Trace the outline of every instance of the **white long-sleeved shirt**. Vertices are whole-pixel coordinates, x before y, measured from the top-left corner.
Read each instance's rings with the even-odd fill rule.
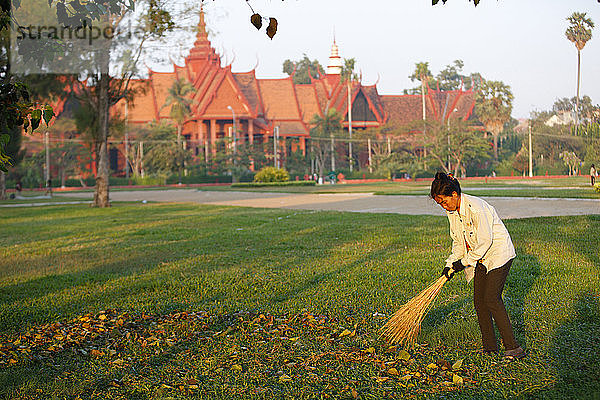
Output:
[[[480,198],[462,193],[459,211],[446,211],[450,224],[450,234],[452,238],[452,252],[446,261],[446,266],[451,268],[454,261],[461,260],[465,267],[465,277],[468,283],[474,276],[474,268],[478,260],[485,266],[488,272],[503,265],[516,256],[515,250],[509,233],[493,207]]]

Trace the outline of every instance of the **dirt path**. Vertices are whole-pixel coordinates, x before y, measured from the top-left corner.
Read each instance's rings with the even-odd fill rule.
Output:
[[[445,215],[444,211],[426,196],[410,196],[406,195],[390,196],[375,195],[368,193],[321,194],[303,194],[256,192],[214,191],[201,191],[185,189],[171,189],[167,190],[121,191],[110,192],[111,201],[191,202],[206,204],[251,207],[316,210],[328,210],[379,213],[392,213],[416,215]],[[541,198],[485,197],[483,198],[495,207],[501,218],[520,218],[542,216],[577,215],[600,214],[600,200],[589,199]],[[69,197],[80,196],[84,198],[91,198],[93,193],[68,193]]]

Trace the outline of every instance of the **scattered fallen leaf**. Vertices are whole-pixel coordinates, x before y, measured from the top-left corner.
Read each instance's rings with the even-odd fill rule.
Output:
[[[464,381],[462,377],[456,374],[454,374],[453,377],[453,383],[458,385],[462,385]]]
[[[461,369],[463,361],[463,359],[459,359],[452,365],[452,369],[453,371],[457,371]]]
[[[346,329],[344,329],[340,334],[339,336],[342,337],[348,336],[352,334],[352,332],[350,330]]]
[[[90,356],[96,357],[100,357],[104,355],[104,353],[98,350],[94,349],[92,349],[90,353],[92,355]]]
[[[409,353],[405,350],[401,350],[397,355],[397,359],[404,360],[408,361],[410,358],[411,357]]]

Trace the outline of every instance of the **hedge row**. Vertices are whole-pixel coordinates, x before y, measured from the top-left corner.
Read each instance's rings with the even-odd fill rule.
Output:
[[[131,185],[158,186],[165,184],[165,179],[156,176],[136,177],[125,178],[125,177],[111,177],[109,179],[109,186],[127,186]],[[185,176],[180,179],[183,184],[223,183],[231,183],[232,179],[230,175],[202,175],[200,176]],[[80,179],[65,179],[65,187],[82,187]],[[82,180],[87,187],[94,187],[96,181],[92,176]],[[24,181],[24,189],[44,188],[46,183],[38,182],[36,186],[27,185]],[[243,175],[238,179],[242,182],[252,182],[254,175]],[[179,180],[177,176],[172,176],[166,179],[166,184],[177,184]],[[16,182],[13,180],[6,180],[6,187],[11,189],[15,187]],[[52,178],[52,186],[58,188],[61,184],[60,179]]]
[[[315,186],[316,182],[314,181],[289,181],[285,182],[257,182],[239,183],[235,183],[230,186],[233,187],[241,187],[245,188],[252,187],[271,187],[294,186]]]

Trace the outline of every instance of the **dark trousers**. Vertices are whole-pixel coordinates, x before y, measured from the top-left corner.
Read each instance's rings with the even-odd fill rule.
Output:
[[[486,351],[497,351],[498,347],[492,321],[492,317],[497,326],[506,350],[511,350],[519,347],[515,339],[512,327],[502,299],[502,292],[513,260],[511,260],[501,267],[488,272],[483,264],[477,263],[474,280],[474,304],[477,315],[482,337],[483,349]]]

